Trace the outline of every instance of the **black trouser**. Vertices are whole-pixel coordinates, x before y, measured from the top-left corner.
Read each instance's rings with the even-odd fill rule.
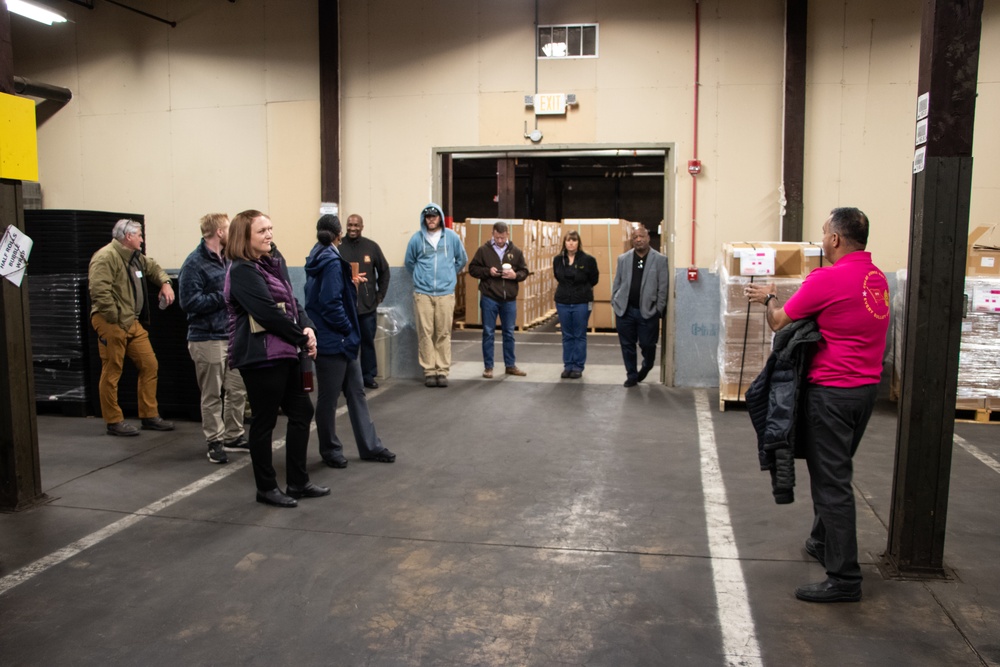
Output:
[[[363,380],[369,383],[378,375],[378,365],[374,341],[377,329],[377,310],[372,312],[358,315],[361,341],[360,350],[360,362]]]
[[[286,440],[286,483],[301,487],[309,482],[306,466],[307,449],[310,432],[310,425],[314,412],[312,403],[307,394],[302,391],[300,366],[297,360],[281,360],[273,367],[240,369],[254,417],[249,430],[249,447],[257,490],[264,492],[277,488],[276,473],[272,464],[272,436],[280,407],[287,417]]]
[[[624,363],[628,379],[635,380],[638,374],[636,345],[638,344],[642,354],[642,367],[648,371],[653,368],[660,330],[659,317],[643,318],[639,308],[627,307],[624,314],[616,319],[616,327],[619,338]]]
[[[804,409],[800,432],[808,465],[814,512],[814,519],[811,537],[823,546],[828,577],[838,581],[860,584],[862,577],[858,561],[855,502],[852,484],[853,468],[852,458],[862,438],[874,406],[878,385],[874,384],[851,388],[830,387],[806,383]]]

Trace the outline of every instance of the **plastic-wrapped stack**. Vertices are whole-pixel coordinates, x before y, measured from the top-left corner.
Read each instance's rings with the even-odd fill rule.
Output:
[[[1000,278],[966,277],[965,290],[968,301],[967,311],[962,323],[958,384],[958,397],[983,402],[982,408],[1000,409]]]
[[[752,282],[774,283],[779,302],[784,303],[800,286],[804,277],[824,262],[820,245],[810,243],[758,242],[754,243],[728,243],[723,245],[720,266],[721,307],[718,356],[719,370],[720,409],[724,410],[726,402],[744,401],[746,389],[763,368],[770,353],[773,334],[765,320],[765,309],[758,304],[750,304],[744,294],[744,287]]]

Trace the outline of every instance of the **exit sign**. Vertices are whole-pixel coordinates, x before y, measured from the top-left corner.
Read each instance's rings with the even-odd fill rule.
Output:
[[[561,115],[566,113],[566,104],[567,106],[566,94],[535,94],[533,104],[536,115]]]

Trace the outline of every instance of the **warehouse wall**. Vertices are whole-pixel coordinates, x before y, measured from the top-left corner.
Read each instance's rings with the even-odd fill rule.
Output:
[[[148,0],[136,5],[179,22],[175,29],[101,2],[91,11],[66,3],[61,6],[75,22],[50,28],[12,17],[16,74],[73,89],[74,100],[39,129],[40,176],[46,207],[139,211],[147,216],[149,252],[167,267],[177,267],[197,239],[196,220],[207,211],[259,208],[273,215],[278,243],[293,265],[310,247],[319,204],[319,126],[316,0]],[[535,91],[534,0],[341,1],[343,212],[360,212],[393,266],[398,267],[422,206],[440,194],[431,160],[434,147],[533,146],[523,135],[535,122],[522,97]],[[874,259],[889,273],[906,264],[921,3],[917,0],[846,0],[810,3],[806,117],[805,238],[814,241],[831,206],[856,204],[870,213]],[[691,186],[683,167],[693,152],[694,1],[690,0],[547,0],[539,3],[539,23],[599,22],[600,58],[537,63],[539,91],[577,93],[579,104],[562,117],[541,117],[542,147],[672,144],[681,173],[668,175],[666,229],[674,228],[672,267],[691,264]],[[732,240],[776,240],[779,232],[784,0],[702,0],[699,156],[705,165],[699,178],[696,265],[713,269],[721,243]],[[971,225],[992,224],[1000,197],[1000,139],[984,130],[1000,108],[1000,9],[987,2],[981,58]],[[675,331],[681,362],[688,343],[714,349],[713,340],[687,341],[685,331],[706,332],[677,317]],[[687,312],[699,289],[677,289],[678,313]],[[678,376],[712,380],[700,370],[678,370]]]

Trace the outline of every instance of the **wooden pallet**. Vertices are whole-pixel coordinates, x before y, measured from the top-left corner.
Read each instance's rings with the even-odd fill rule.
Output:
[[[1000,411],[988,408],[966,409],[957,408],[955,412],[955,421],[963,423],[971,423],[1000,424]]]

